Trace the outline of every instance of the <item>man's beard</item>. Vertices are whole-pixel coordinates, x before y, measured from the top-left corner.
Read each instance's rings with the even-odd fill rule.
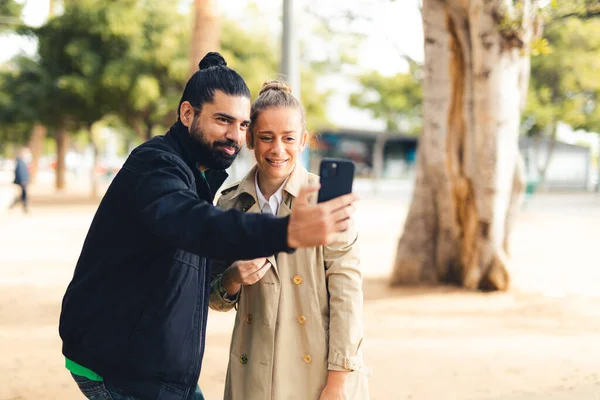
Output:
[[[209,169],[223,170],[229,168],[235,159],[241,148],[238,143],[230,139],[225,139],[211,143],[207,141],[206,135],[199,126],[199,119],[195,117],[189,130],[193,145],[193,152],[198,162],[203,166]],[[235,152],[230,155],[218,148],[221,146],[226,146],[234,148]]]

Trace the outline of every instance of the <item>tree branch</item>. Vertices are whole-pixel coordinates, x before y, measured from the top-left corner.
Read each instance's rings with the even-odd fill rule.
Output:
[[[565,14],[560,15],[558,19],[567,19],[573,17],[586,20],[600,17],[600,10],[589,10],[591,11],[579,12],[573,12]]]

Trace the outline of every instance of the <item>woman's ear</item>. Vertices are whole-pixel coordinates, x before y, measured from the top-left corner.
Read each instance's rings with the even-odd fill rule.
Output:
[[[309,137],[310,134],[306,131],[302,134],[300,141],[300,151],[303,151],[308,143]]]

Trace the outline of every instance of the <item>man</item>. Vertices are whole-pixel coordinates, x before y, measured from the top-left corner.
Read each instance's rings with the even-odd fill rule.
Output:
[[[21,194],[15,198],[13,202],[10,207],[11,208],[15,207],[20,201],[23,206],[23,210],[26,214],[28,211],[27,186],[29,182],[29,172],[27,166],[25,162],[25,157],[27,153],[26,149],[24,148],[19,151],[19,152],[16,158],[15,173],[15,177],[13,183],[19,186],[21,190]]]
[[[227,176],[223,170],[229,167],[239,151],[249,123],[250,93],[243,79],[226,65],[225,60],[217,53],[209,53],[200,63],[200,68],[187,83],[180,102],[177,121],[166,135],[152,139],[134,150],[111,184],[98,209],[87,236],[71,282],[63,299],[60,330],[67,367],[83,393],[90,399],[203,399],[197,384],[202,362],[208,306],[209,285],[206,258],[235,259],[252,259],[302,247],[310,247],[326,243],[337,233],[347,229],[355,198],[349,195],[319,205],[309,204],[307,197],[319,188],[304,188],[289,219],[279,219],[272,216],[219,210],[212,205],[214,195]]]

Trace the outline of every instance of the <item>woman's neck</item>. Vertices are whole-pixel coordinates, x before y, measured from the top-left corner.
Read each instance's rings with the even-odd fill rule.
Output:
[[[258,186],[265,199],[269,200],[277,191],[285,181],[288,177],[280,178],[267,178],[259,169],[257,176],[258,182]]]

